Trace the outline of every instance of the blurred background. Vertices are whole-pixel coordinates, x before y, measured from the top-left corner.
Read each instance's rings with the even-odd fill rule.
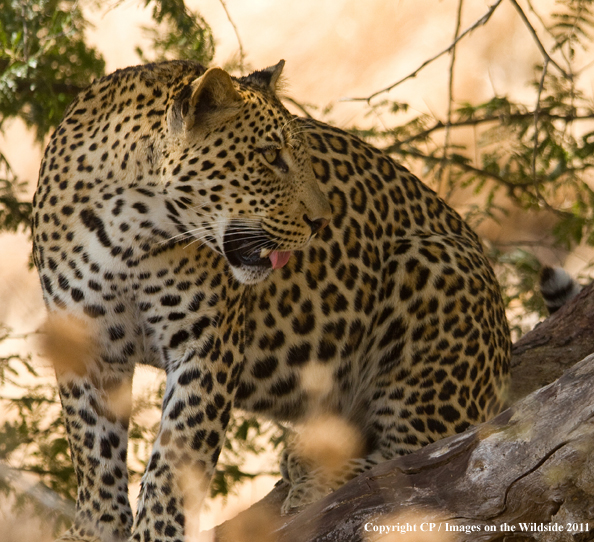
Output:
[[[589,275],[594,241],[593,186],[594,117],[592,41],[594,2],[583,0],[366,0],[178,0],[114,1],[0,0],[0,496],[0,517],[15,518],[15,511],[35,512],[43,537],[67,524],[75,486],[51,370],[39,354],[38,331],[45,317],[37,275],[31,267],[28,216],[44,145],[76,91],[103,74],[137,63],[166,58],[193,58],[240,75],[286,60],[284,94],[286,106],[297,114],[312,116],[366,137],[416,173],[469,221],[481,236],[503,287],[515,339],[544,316],[544,305],[535,290],[540,265],[561,265],[584,282]],[[266,494],[278,478],[276,456],[283,445],[284,429],[239,415],[234,422],[203,527],[213,525]],[[163,377],[145,368],[138,371],[131,442],[132,500],[157,427]],[[22,538],[22,524],[11,520],[8,540]]]

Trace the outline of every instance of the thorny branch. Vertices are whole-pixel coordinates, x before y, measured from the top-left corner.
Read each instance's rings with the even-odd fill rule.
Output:
[[[486,24],[503,0],[497,0],[488,10],[485,14],[476,21],[456,38],[448,47],[422,63],[421,65],[412,72],[394,83],[365,97],[346,98],[342,101],[364,101],[369,104],[373,98],[390,91],[409,79],[416,77],[424,68],[445,54],[454,50],[458,42],[478,27]],[[531,34],[539,50],[545,59],[549,62],[566,78],[571,80],[572,76],[565,71],[549,54],[544,47],[538,36],[536,31],[519,5],[516,0],[509,0],[513,5]]]
[[[439,58],[453,49],[459,41],[478,27],[486,24],[499,5],[501,4],[503,0],[497,0],[484,15],[458,36],[450,46],[440,52],[424,62],[416,69],[408,75],[389,86],[374,93],[366,97],[345,98],[343,101],[365,101],[369,103],[371,100],[379,95],[390,91],[405,81],[414,77],[427,66]]]

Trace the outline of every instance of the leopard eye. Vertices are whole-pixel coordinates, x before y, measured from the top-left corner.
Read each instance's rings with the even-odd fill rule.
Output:
[[[262,153],[266,161],[270,164],[275,164],[279,158],[280,154],[280,149],[271,147],[263,150]]]

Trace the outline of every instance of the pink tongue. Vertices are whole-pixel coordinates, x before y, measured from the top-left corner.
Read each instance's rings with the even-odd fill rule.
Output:
[[[272,251],[269,256],[273,269],[279,269],[286,265],[291,255],[291,251]]]

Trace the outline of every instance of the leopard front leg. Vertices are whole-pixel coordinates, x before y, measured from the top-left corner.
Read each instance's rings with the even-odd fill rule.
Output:
[[[73,464],[78,484],[75,518],[72,527],[58,540],[97,542],[122,542],[129,538],[133,519],[128,497],[128,475],[126,462],[128,429],[134,359],[124,353],[130,351],[132,342],[123,340],[129,333],[122,324],[122,341],[103,340],[106,334],[100,319],[64,316],[60,313],[52,313],[48,319],[45,337],[45,352],[54,364]]]
[[[206,494],[222,448],[238,381],[243,365],[243,309],[239,294],[226,299],[225,309],[234,308],[210,317],[200,316],[189,329],[199,330],[200,341],[188,341],[184,348],[168,348],[164,357],[175,361],[167,363],[167,383],[160,428],[142,483],[132,540],[137,541],[153,540],[168,541],[190,539],[198,534],[198,519],[202,502]]]
[[[128,395],[131,388],[131,375],[111,382],[110,387],[98,387],[91,377],[58,376],[59,389],[70,447],[78,484],[75,521],[71,528],[60,540],[106,541],[115,542],[128,539],[132,522],[132,514],[128,498],[128,476],[126,463],[128,415],[112,408],[111,390],[118,395],[117,401],[127,401],[123,394]]]

